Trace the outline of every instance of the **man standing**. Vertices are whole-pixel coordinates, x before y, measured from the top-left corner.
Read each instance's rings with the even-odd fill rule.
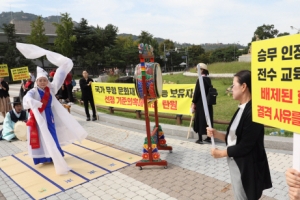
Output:
[[[9,141],[11,141],[14,137],[15,139],[14,126],[15,128],[15,123],[19,121],[27,121],[28,117],[28,112],[22,109],[22,105],[20,101],[19,97],[14,97],[13,105],[13,109],[11,111],[7,112],[3,123],[2,135],[2,139]]]
[[[87,119],[85,120],[90,121],[90,116],[89,111],[88,104],[89,102],[92,108],[93,114],[92,122],[96,120],[96,112],[93,97],[91,88],[91,84],[93,81],[94,80],[88,77],[88,73],[85,69],[82,74],[83,76],[83,77],[79,82],[82,94],[82,100],[84,101],[84,105],[87,118]]]

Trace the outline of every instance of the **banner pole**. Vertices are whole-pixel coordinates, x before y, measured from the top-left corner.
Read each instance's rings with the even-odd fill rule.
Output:
[[[205,93],[203,78],[201,74],[200,73],[200,68],[197,64],[197,69],[199,82],[200,90],[203,104],[205,115],[206,120],[207,124],[210,128],[212,128],[211,121],[210,122],[210,117],[208,109],[207,101]],[[212,148],[215,148],[215,143],[213,135],[211,138],[212,146]]]

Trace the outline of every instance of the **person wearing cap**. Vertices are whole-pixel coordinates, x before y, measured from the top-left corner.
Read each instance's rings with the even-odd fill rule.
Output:
[[[2,139],[9,141],[16,137],[14,130],[16,122],[21,121],[27,121],[28,117],[28,112],[24,110],[23,111],[22,104],[19,97],[14,97],[13,104],[13,109],[6,113],[6,115],[3,124],[2,135]]]
[[[195,114],[194,120],[194,124],[193,126],[194,132],[198,133],[199,137],[199,139],[195,142],[199,144],[204,144],[203,142],[202,135],[206,135],[206,130],[207,124],[205,116],[204,108],[200,89],[199,79],[198,78],[195,88],[192,103],[192,110]],[[203,63],[199,63],[197,66],[197,70],[198,68],[201,70],[200,74],[202,75],[203,79],[205,92],[205,96],[207,96],[209,89],[211,85],[211,79],[208,77],[209,73],[208,68],[207,70],[207,65]],[[213,106],[211,105],[207,105],[210,117],[211,124],[213,127]],[[205,139],[206,142],[211,142],[210,136]]]
[[[19,95],[20,97],[21,102],[24,96],[25,96],[28,91],[34,87],[34,81],[32,81],[33,79],[32,80],[32,75],[33,74],[29,73],[29,77],[24,84],[23,80],[21,84],[20,95]]]
[[[53,80],[53,78],[55,74],[55,69],[53,70],[49,73],[49,81],[52,82]]]
[[[0,78],[0,112],[1,112],[3,117],[5,117],[6,113],[12,109],[9,95],[9,86],[7,82],[3,80],[5,79],[4,78]]]
[[[57,53],[46,50],[31,44],[27,44],[17,43],[17,49],[28,59],[35,59],[45,55],[48,61],[58,67],[54,75],[52,82],[49,82],[46,71],[39,67],[37,69],[35,87],[26,93],[23,99],[23,103],[24,109],[30,109],[29,117],[27,122],[28,130],[27,140],[28,142],[28,155],[33,158],[34,165],[53,162],[57,175],[67,174],[71,169],[63,158],[64,154],[61,147],[78,141],[80,142],[87,137],[87,133],[83,128],[65,108],[59,102],[55,97],[55,95],[62,85],[67,75],[73,67],[73,63],[72,60]]]

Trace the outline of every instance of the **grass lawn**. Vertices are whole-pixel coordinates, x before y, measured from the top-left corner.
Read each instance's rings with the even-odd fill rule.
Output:
[[[245,62],[219,62],[221,63],[217,63],[209,64],[208,67],[209,73],[213,74],[215,73],[219,74],[224,73],[236,73],[241,70],[251,70],[251,63]],[[196,69],[194,68],[191,70],[189,71],[193,72],[196,72]]]

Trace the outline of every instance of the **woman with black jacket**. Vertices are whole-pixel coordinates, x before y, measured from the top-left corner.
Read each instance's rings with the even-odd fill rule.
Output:
[[[232,91],[233,99],[238,100],[240,104],[238,109],[231,120],[226,135],[212,128],[207,128],[207,132],[208,136],[213,136],[218,139],[226,142],[227,149],[223,150],[216,149],[212,149],[211,153],[214,158],[218,158],[227,157],[228,164],[231,178],[231,182],[235,198],[239,200],[257,200],[262,196],[263,190],[268,189],[272,187],[270,172],[267,158],[264,146],[264,125],[252,121],[251,83],[251,72],[247,70],[243,70],[234,75]]]
[[[4,81],[4,78],[0,78],[0,112],[1,112],[3,117],[5,117],[5,116],[8,111],[12,110],[10,99],[8,91],[9,91],[9,87],[7,82]]]

